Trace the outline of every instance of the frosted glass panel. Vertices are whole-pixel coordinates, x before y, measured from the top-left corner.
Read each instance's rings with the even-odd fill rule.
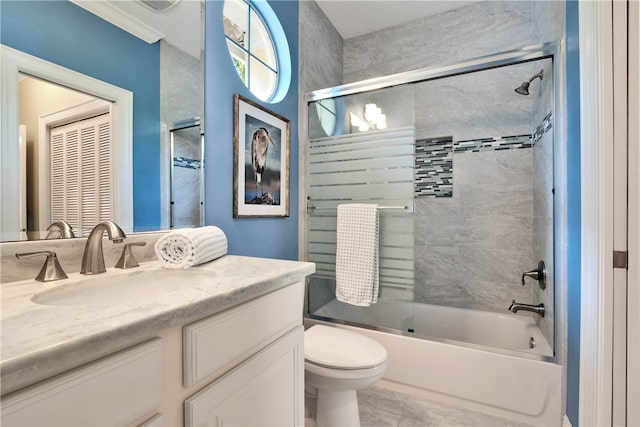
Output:
[[[309,143],[309,193],[310,215],[308,221],[309,242],[308,246],[309,260],[316,263],[316,278],[334,279],[335,275],[336,229],[336,206],[342,203],[374,203],[380,205],[380,268],[381,298],[389,295],[396,299],[398,291],[408,297],[412,296],[414,281],[414,241],[413,200],[414,128],[409,127],[397,129],[345,135],[339,137],[315,139]]]

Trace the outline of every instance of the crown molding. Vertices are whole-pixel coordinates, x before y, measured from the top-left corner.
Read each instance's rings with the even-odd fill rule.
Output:
[[[165,38],[165,34],[161,33],[138,19],[131,16],[109,2],[105,1],[85,0],[69,0],[73,3],[113,24],[150,44],[154,43],[161,39]]]

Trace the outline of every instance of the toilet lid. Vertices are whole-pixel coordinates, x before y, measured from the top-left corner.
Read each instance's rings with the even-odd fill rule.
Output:
[[[304,343],[305,351],[305,360],[316,365],[339,369],[363,369],[378,366],[386,360],[387,354],[386,348],[374,340],[361,334],[342,329],[320,325],[315,325],[305,331]]]

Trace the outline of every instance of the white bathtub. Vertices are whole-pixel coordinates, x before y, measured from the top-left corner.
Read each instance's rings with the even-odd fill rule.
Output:
[[[546,356],[553,356],[552,348],[546,340],[532,317],[505,312],[504,314],[475,310],[424,304],[419,304],[403,301],[382,300],[369,307],[350,306],[334,299],[313,313],[314,315],[354,323],[394,329],[415,334],[418,337],[425,337],[459,341],[500,349],[505,349]]]
[[[370,308],[347,306],[334,300],[314,312],[314,315],[343,322],[378,326],[403,331],[403,335],[331,322],[333,326],[356,330],[375,339],[386,347],[388,352],[388,367],[383,379],[418,388],[429,398],[459,405],[534,425],[547,426],[560,426],[562,418],[561,409],[561,366],[553,362],[551,349],[531,317],[491,313],[429,305],[381,301]],[[304,320],[306,326],[323,321],[308,318]],[[528,348],[532,337],[536,344],[535,348]],[[430,339],[414,338],[419,335]]]

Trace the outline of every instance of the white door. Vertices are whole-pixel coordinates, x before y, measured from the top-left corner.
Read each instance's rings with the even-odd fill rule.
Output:
[[[86,236],[97,223],[114,218],[112,132],[110,112],[54,127],[50,131],[50,203],[51,221],[65,220],[70,224],[77,236]]]
[[[628,70],[629,81],[628,88],[628,132],[629,137],[628,146],[628,243],[629,263],[628,272],[627,341],[627,417],[626,421],[628,426],[640,426],[640,272],[640,99],[640,1],[630,1],[628,12]]]
[[[640,49],[638,30],[640,16],[638,0],[624,1],[604,1],[580,3],[581,148],[582,224],[581,242],[582,262],[581,269],[580,386],[579,419],[581,425],[640,426],[640,282],[640,181],[638,169],[640,165],[639,131],[640,121],[639,97]]]
[[[612,3],[613,19],[613,97],[613,187],[613,281],[612,285],[613,305],[612,309],[613,321],[612,347],[613,359],[612,386],[612,425],[617,426],[626,426],[627,388],[627,293],[628,279],[627,270],[628,248],[628,212],[627,199],[628,177],[628,136],[627,132],[629,121],[627,110],[628,88],[628,66],[627,49],[628,43],[627,24],[627,2],[615,1]]]
[[[613,314],[613,373],[612,420],[614,426],[640,426],[640,420],[640,318],[638,311],[640,307],[639,273],[640,263],[640,217],[639,213],[640,181],[638,170],[640,165],[639,132],[640,115],[639,96],[640,49],[638,27],[640,20],[638,1],[613,2],[614,73],[613,77],[614,161],[613,181],[614,185],[614,230],[613,247],[614,251]]]

